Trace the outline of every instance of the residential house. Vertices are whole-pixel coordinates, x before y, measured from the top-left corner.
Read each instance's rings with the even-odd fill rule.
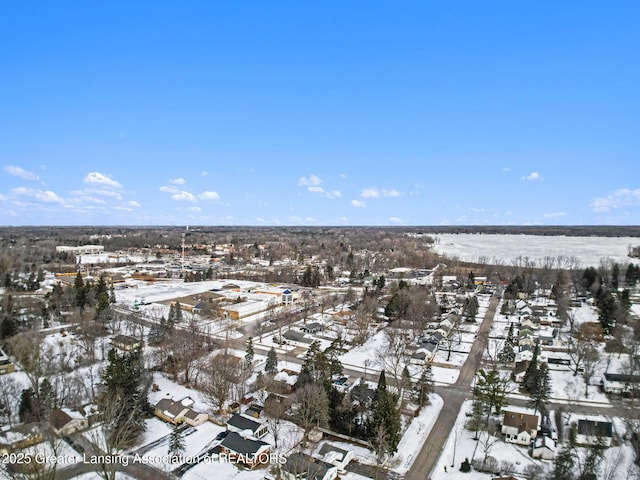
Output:
[[[283,472],[289,480],[334,480],[338,474],[338,467],[329,463],[319,460],[300,452],[294,452],[287,458],[286,462],[282,467]]]
[[[11,373],[15,371],[15,365],[11,361],[7,355],[0,349],[0,375],[3,374]]]
[[[268,429],[267,425],[243,414],[234,414],[227,422],[227,431],[245,434],[247,434],[257,439],[264,437],[268,433]]]
[[[318,322],[311,322],[300,327],[300,330],[305,333],[316,333],[321,331],[322,330],[322,326],[323,325]]]
[[[135,350],[142,347],[142,342],[140,339],[126,335],[120,334],[111,339],[111,345],[115,348],[119,350],[127,352]]]
[[[253,404],[247,408],[244,413],[247,416],[254,418],[260,418],[261,415],[264,410],[264,407],[260,405],[254,404]]]
[[[39,423],[35,422],[15,426],[7,430],[0,431],[0,454],[5,454],[40,443],[43,441],[41,426]]]
[[[605,393],[614,394],[630,394],[632,393],[637,394],[640,386],[640,375],[636,375],[613,373],[605,373],[602,382],[602,386]]]
[[[354,457],[354,453],[353,450],[346,450],[329,443],[324,443],[318,452],[317,456],[325,462],[337,466],[339,474],[344,474],[346,471],[346,467]]]
[[[529,446],[532,440],[536,438],[539,428],[540,419],[538,415],[531,414],[513,410],[505,410],[502,425],[501,432],[505,437],[505,441],[509,443],[514,443]]]
[[[314,340],[311,338],[307,337],[305,333],[299,331],[293,330],[287,330],[282,336],[288,343],[297,346],[304,347],[308,347]]]
[[[89,425],[88,419],[79,412],[74,411],[67,408],[56,408],[51,411],[49,421],[53,431],[57,434],[63,436],[70,435],[81,430],[87,429]]]
[[[194,427],[204,424],[208,419],[208,415],[204,413],[198,412],[192,409],[194,402],[190,397],[186,397],[181,400],[177,401],[168,398],[162,399],[155,405],[153,414],[165,421],[175,425],[185,423]]]
[[[582,445],[597,445],[609,447],[611,445],[613,434],[613,425],[610,421],[598,419],[579,419],[578,424],[576,438],[576,443]]]
[[[524,361],[519,361],[515,363],[514,367],[511,374],[511,379],[515,382],[519,384],[524,380],[524,377],[528,368],[532,361],[526,360],[522,360]]]
[[[263,441],[243,437],[238,433],[234,431],[230,431],[226,437],[222,441],[220,445],[221,449],[221,454],[225,454],[229,460],[233,460],[238,463],[241,463],[251,468],[261,464],[268,464],[270,460],[269,454],[271,446],[267,443]]]
[[[538,459],[551,460],[555,459],[556,446],[555,442],[552,438],[542,435],[535,438],[532,449],[532,457]]]

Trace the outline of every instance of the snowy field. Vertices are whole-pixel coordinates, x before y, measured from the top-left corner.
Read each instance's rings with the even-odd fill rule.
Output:
[[[580,263],[578,267],[598,266],[602,258],[608,258],[613,261],[624,264],[633,261],[627,256],[630,246],[640,245],[640,238],[632,237],[582,237],[560,236],[517,235],[497,234],[439,234],[434,235],[437,241],[433,251],[452,257],[456,257],[463,261],[476,262],[482,260],[486,263],[506,264],[510,265],[518,257],[527,258],[540,266],[544,257],[575,256]]]

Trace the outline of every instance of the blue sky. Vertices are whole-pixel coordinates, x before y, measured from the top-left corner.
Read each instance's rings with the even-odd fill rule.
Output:
[[[429,225],[456,224],[639,224],[640,212],[640,2],[346,1],[135,1],[31,1],[2,2],[0,18],[0,225]]]

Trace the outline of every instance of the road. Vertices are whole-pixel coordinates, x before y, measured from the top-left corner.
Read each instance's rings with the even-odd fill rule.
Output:
[[[453,386],[438,388],[437,393],[443,398],[443,407],[428,437],[424,443],[411,468],[405,476],[405,480],[423,480],[429,477],[439,459],[442,449],[454,427],[456,419],[463,403],[471,394],[470,389],[474,376],[481,362],[488,339],[489,333],[500,297],[494,295],[491,299],[489,306],[478,331],[478,337],[472,347],[469,355],[463,366],[456,382]]]

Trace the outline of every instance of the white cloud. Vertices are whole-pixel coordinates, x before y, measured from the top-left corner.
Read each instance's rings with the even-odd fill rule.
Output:
[[[200,207],[194,206],[196,207],[191,207],[190,206],[189,211],[198,213],[202,211],[202,208]]]
[[[129,201],[126,203],[127,205],[132,207],[136,207],[136,208],[141,206],[137,201],[131,200],[133,201]]]
[[[326,193],[326,196],[331,199],[337,198],[341,198],[342,197],[342,193],[338,190],[334,190]]]
[[[87,184],[96,185],[101,185],[105,187],[112,188],[122,188],[122,185],[116,181],[101,173],[97,172],[90,172],[83,181]]]
[[[379,190],[375,187],[365,189],[361,191],[361,197],[366,198],[377,198],[381,195],[380,194]]]
[[[289,216],[288,219],[291,222],[300,223],[302,220],[302,218],[297,216]]]
[[[178,193],[181,191],[177,188],[172,186],[162,186],[159,190],[165,193],[169,193],[173,194]]]
[[[32,172],[26,170],[19,166],[8,165],[3,168],[6,172],[14,176],[16,176],[25,180],[32,180],[34,181],[39,180],[39,176]]]
[[[591,206],[595,212],[607,212],[613,209],[631,206],[640,206],[640,189],[630,190],[632,189],[623,188],[615,191],[604,197],[596,198],[591,204]]]
[[[325,191],[322,187],[316,186],[309,186],[307,190],[310,192],[315,193],[324,193]]]
[[[549,212],[551,213],[547,213],[543,214],[543,217],[548,218],[556,218],[566,216],[566,212]]]
[[[170,183],[174,184],[175,185],[183,185],[187,183],[187,182],[184,178],[180,177],[170,181]]]
[[[358,208],[364,208],[366,207],[366,203],[362,201],[356,200],[352,200],[351,203],[352,206]]]
[[[390,217],[389,220],[392,223],[399,224],[403,223],[403,220],[401,218],[397,217],[393,216],[395,217]]]
[[[502,172],[507,172],[511,171],[511,168],[507,166],[502,169],[504,171]]]
[[[202,171],[200,174],[201,177],[205,177],[209,175],[210,174],[206,171]]]
[[[323,180],[319,177],[313,174],[311,174],[308,178],[306,177],[300,177],[298,181],[298,186],[317,186],[323,183]]]
[[[38,190],[28,189],[24,187],[19,187],[11,190],[13,194],[31,197],[36,200],[45,203],[55,203],[64,204],[64,200],[52,191],[44,191]]]
[[[394,189],[382,189],[384,197],[397,197],[401,196],[401,193]]]
[[[182,201],[197,202],[197,200],[195,196],[189,192],[185,191],[181,191],[181,192],[173,194],[171,198],[176,201]]]
[[[7,197],[0,193],[0,201],[6,201],[7,199]]]
[[[103,196],[110,197],[120,200],[122,199],[122,195],[118,192],[116,192],[111,190],[91,189],[85,189],[85,193],[94,194]]]
[[[527,180],[532,181],[541,181],[544,179],[543,178],[539,173],[534,171],[535,172],[532,172],[527,176],[521,178]]]
[[[347,178],[347,175],[343,173],[341,175],[340,173],[340,178],[345,179]]]
[[[202,200],[209,201],[213,201],[221,199],[218,193],[214,191],[206,191],[199,195],[199,198]]]

